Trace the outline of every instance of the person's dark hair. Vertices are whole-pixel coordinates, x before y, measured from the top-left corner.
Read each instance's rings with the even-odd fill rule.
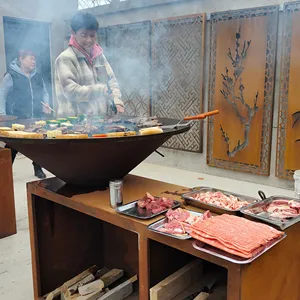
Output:
[[[23,59],[27,57],[27,56],[31,56],[35,57],[35,55],[32,51],[28,50],[22,50],[24,49],[20,50],[19,49],[18,55],[19,59],[21,57]]]
[[[76,33],[79,29],[93,30],[97,31],[99,27],[99,24],[97,20],[92,14],[83,12],[78,12],[72,17],[71,22],[71,29]]]

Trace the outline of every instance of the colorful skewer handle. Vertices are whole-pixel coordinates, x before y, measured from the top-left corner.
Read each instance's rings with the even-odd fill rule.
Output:
[[[207,117],[212,116],[218,114],[219,114],[219,110],[216,110],[212,111],[201,114],[194,116],[189,116],[184,118],[184,120],[198,120],[205,119]]]

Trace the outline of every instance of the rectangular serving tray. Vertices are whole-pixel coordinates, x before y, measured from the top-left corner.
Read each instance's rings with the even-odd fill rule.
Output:
[[[198,250],[214,256],[228,261],[237,264],[249,264],[269,250],[284,239],[288,235],[284,234],[269,245],[260,252],[251,258],[244,258],[234,255],[231,254],[219,249],[204,243],[200,241],[195,240],[193,243],[193,247]]]
[[[284,196],[273,196],[268,198],[257,203],[255,203],[241,209],[241,213],[248,219],[255,221],[261,221],[264,223],[271,225],[276,228],[280,230],[284,230],[300,221],[300,215],[291,219],[287,219],[282,221],[281,220],[277,220],[274,218],[269,218],[267,217],[267,213],[263,213],[263,212],[256,214],[252,212],[248,211],[253,209],[258,211],[264,207],[270,204],[275,200],[292,200],[296,201],[300,203],[300,200]]]
[[[241,214],[240,209],[236,210],[231,210],[224,208],[211,204],[206,203],[199,200],[193,199],[193,195],[196,194],[210,192],[221,192],[226,195],[228,196],[232,195],[243,201],[245,201],[249,202],[249,205],[260,201],[260,200],[255,198],[226,191],[214,188],[208,187],[202,187],[198,189],[187,193],[182,195],[182,197],[185,201],[187,205],[189,205],[200,208],[204,210],[209,210],[212,212],[219,214],[224,214],[224,213],[232,215],[239,215]]]
[[[165,218],[148,225],[148,229],[154,232],[168,236],[174,238],[181,240],[186,240],[191,238],[192,237],[188,234],[180,235],[171,234],[159,231],[158,229],[164,226],[168,221],[168,220],[165,216]],[[189,210],[186,210],[192,214],[192,215],[199,216],[204,215],[201,213]]]
[[[138,200],[126,204],[118,207],[117,206],[116,210],[118,213],[132,217],[145,220],[153,218],[164,213],[168,211],[168,209],[166,209],[158,213],[154,214],[151,213],[151,211],[147,211],[146,209],[142,209],[137,206],[137,204]],[[174,200],[174,206],[173,204],[172,209],[179,207],[180,207],[181,203],[181,202]]]

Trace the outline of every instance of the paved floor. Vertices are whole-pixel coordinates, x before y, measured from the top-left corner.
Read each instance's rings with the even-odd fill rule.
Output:
[[[18,233],[11,237],[0,240],[0,300],[29,300],[33,299],[30,251],[26,197],[26,182],[36,180],[33,174],[33,168],[30,161],[21,156],[17,158],[14,167],[14,184]],[[260,188],[268,195],[275,194],[280,195],[293,196],[293,191],[289,191],[261,185],[224,178],[197,173],[145,163],[141,163],[132,173],[138,175],[180,185],[191,187],[202,186],[210,186],[233,191],[251,196],[257,197],[257,192]]]

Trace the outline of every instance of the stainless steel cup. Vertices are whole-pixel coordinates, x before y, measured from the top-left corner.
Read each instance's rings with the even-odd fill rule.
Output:
[[[109,185],[110,189],[110,206],[113,208],[115,208],[122,205],[123,203],[123,181],[121,180],[113,180],[115,181],[110,181]]]

